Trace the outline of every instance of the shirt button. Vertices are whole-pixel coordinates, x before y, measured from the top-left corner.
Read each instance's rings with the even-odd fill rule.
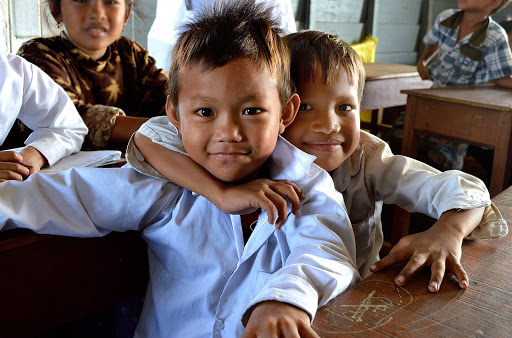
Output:
[[[215,326],[214,326],[216,330],[220,331],[224,329],[225,325],[224,327],[224,322],[221,320],[217,319],[215,322]]]

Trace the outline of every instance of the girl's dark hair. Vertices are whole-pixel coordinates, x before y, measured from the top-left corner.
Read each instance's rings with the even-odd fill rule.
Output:
[[[221,2],[206,8],[191,21],[183,25],[180,29],[181,33],[172,51],[169,75],[169,97],[177,112],[178,110],[178,96],[180,77],[184,69],[189,66],[200,65],[205,71],[221,67],[230,61],[239,58],[249,58],[258,65],[267,66],[277,83],[280,100],[282,105],[286,103],[292,92],[292,83],[290,77],[290,62],[289,51],[284,40],[279,36],[280,31],[272,17],[272,8],[265,8],[263,4],[257,4],[253,1],[239,1],[233,0]]]

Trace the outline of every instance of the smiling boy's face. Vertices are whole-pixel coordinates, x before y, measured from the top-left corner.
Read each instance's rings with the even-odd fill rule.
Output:
[[[259,66],[249,59],[239,58],[228,62],[225,66],[205,71],[201,65],[190,66],[184,69],[180,77],[178,100],[179,108],[179,117],[169,99],[167,103],[167,114],[182,136],[183,144],[190,157],[220,180],[228,182],[236,182],[260,177],[261,167],[274,150],[278,136],[293,119],[296,110],[289,109],[289,104],[282,110],[277,84],[266,65]]]
[[[315,163],[327,171],[332,171],[338,167],[354,152],[358,145],[360,136],[360,128],[359,105],[357,83],[350,84],[345,72],[341,73],[332,83],[324,84],[323,75],[317,66],[315,77],[316,81],[299,79],[296,87],[301,100],[299,111],[293,123],[287,127],[283,135],[287,140],[300,149],[317,157]]]

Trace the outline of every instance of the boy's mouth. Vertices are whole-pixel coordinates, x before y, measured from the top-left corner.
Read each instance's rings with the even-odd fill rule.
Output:
[[[319,141],[305,142],[305,144],[309,147],[318,151],[329,152],[333,152],[342,149],[342,142],[338,140],[330,139],[329,140]]]

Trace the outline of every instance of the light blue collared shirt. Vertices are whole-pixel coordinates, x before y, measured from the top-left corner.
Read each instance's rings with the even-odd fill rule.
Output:
[[[267,213],[261,212],[254,231],[244,247],[240,216],[226,214],[203,197],[166,181],[152,178],[129,167],[108,169],[78,168],[51,175],[34,174],[25,182],[8,181],[0,184],[0,228],[5,229],[17,227],[33,229],[37,232],[84,237],[101,236],[113,231],[142,230],[142,235],[148,245],[150,280],[135,337],[237,337],[243,333],[242,316],[247,319],[255,305],[265,300],[276,300],[297,306],[314,318],[317,308],[355,284],[360,278],[355,265],[355,240],[346,212],[341,194],[337,193],[328,174],[312,163],[315,158],[300,151],[280,137],[276,147],[268,163],[272,179],[287,179],[295,182],[307,197],[301,202],[300,215],[294,216],[288,206],[288,218],[280,231],[267,222]],[[140,160],[133,156],[137,151],[133,148],[127,152],[130,163],[139,168]]]

